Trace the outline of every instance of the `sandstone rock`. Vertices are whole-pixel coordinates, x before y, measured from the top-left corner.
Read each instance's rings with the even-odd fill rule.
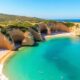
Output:
[[[0,34],[0,50],[1,48],[4,49],[14,50],[15,48],[14,43],[13,43],[10,41],[9,40],[6,36],[1,33]]]
[[[53,32],[54,31],[58,31],[69,32],[69,28],[67,26],[60,22],[55,22],[57,23],[52,23],[51,26],[51,31]]]
[[[43,33],[47,34],[47,30],[48,32],[47,28],[47,24],[43,23],[40,23],[39,26],[41,33]]]
[[[24,35],[22,31],[19,29],[13,29],[9,31],[9,32],[12,37],[14,41],[15,42],[22,41],[24,39]]]
[[[40,33],[36,31],[31,28],[29,28],[29,30],[32,34],[34,38],[34,40],[38,41],[42,41],[43,40],[41,34]]]
[[[34,45],[34,41],[32,36],[30,32],[25,32],[24,35],[25,38],[23,39],[22,44],[23,45],[32,45],[30,46]]]

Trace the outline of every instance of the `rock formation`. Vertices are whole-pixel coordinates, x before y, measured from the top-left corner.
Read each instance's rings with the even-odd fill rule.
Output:
[[[22,41],[24,38],[24,33],[19,29],[13,29],[9,31],[9,32],[12,37],[14,41],[15,42],[19,42],[17,41],[21,42],[22,42]]]
[[[31,28],[29,28],[29,30],[33,36],[35,41],[42,41],[43,40],[41,35],[42,34],[36,31]]]
[[[31,45],[30,46],[34,45],[34,41],[33,37],[29,31],[27,31],[24,33],[24,37],[25,37],[22,42],[22,45],[29,45],[27,46]]]
[[[0,34],[0,49],[5,49],[14,50],[15,48],[14,43],[13,43],[10,41],[9,40],[6,36],[1,33]]]
[[[57,22],[53,24],[53,31],[57,30],[58,31],[69,32],[69,28],[64,24],[60,22]]]
[[[59,22],[48,22],[50,23],[45,24],[47,23],[40,23],[39,26],[42,34],[43,33],[49,35],[50,35],[54,32],[56,31],[59,32],[69,32],[70,31],[68,27],[63,23]]]
[[[45,24],[44,23],[40,23],[39,25],[41,33],[42,32],[43,33],[47,33],[47,28]]]

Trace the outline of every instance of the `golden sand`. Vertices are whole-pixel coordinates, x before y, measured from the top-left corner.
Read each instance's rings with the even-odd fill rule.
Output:
[[[14,51],[7,51],[5,55],[3,55],[0,59],[0,80],[8,80],[8,78],[4,75],[2,71],[3,69],[4,64],[14,53]]]
[[[6,63],[4,62],[6,61],[13,55],[14,51],[9,51],[0,59],[0,63],[2,64]]]
[[[45,36],[45,39],[48,40],[53,38],[66,37],[75,37],[75,34],[72,32],[68,33],[64,33],[53,35],[49,35]]]

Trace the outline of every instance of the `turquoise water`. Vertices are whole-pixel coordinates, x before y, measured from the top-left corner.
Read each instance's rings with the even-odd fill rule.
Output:
[[[10,79],[8,80],[80,80],[80,41],[78,40],[76,40],[76,41],[69,38],[55,38],[57,39],[52,39],[48,41],[39,43],[39,45],[34,47],[27,47],[20,50],[16,52],[16,53],[12,58],[8,60],[4,67],[4,71],[5,75]]]

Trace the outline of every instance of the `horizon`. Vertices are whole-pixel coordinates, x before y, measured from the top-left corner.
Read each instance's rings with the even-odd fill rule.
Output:
[[[79,10],[80,6],[79,5],[80,1],[78,0],[73,0],[75,1],[71,0],[59,0],[61,1],[57,0],[53,0],[55,1],[49,0],[43,0],[45,1],[41,0],[36,1],[38,0],[28,0],[30,1],[24,0],[25,1],[19,0],[14,0],[10,1],[12,0],[6,0],[8,1],[4,0],[3,0],[1,1],[0,2],[0,13],[5,14],[16,15],[30,17],[35,17],[45,19],[77,19],[77,18],[79,19],[80,17],[79,12],[80,14]]]
[[[52,18],[54,19],[48,18],[42,18],[34,16],[28,16],[24,15],[12,14],[4,13],[0,13],[0,14],[4,15],[8,15],[17,16],[25,17],[36,18],[48,20],[73,20],[80,19],[80,18]]]

